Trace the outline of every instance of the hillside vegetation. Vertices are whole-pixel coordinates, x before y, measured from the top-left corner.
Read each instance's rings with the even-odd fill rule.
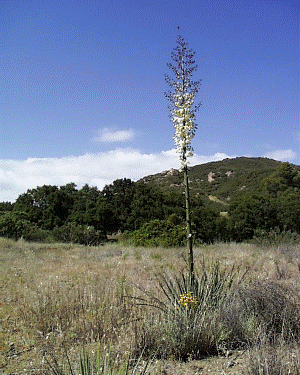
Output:
[[[15,203],[0,202],[0,236],[17,239],[22,238],[30,241],[51,242],[55,241],[79,243],[89,245],[96,245],[115,237],[127,244],[154,246],[181,246],[186,242],[185,225],[185,205],[182,173],[177,170],[170,170],[152,176],[148,176],[136,182],[126,178],[116,180],[101,191],[87,185],[78,190],[75,184],[71,183],[61,187],[46,185],[29,190],[18,197]],[[216,241],[239,241],[286,236],[297,239],[300,232],[300,166],[279,162],[265,158],[249,158],[243,157],[204,164],[191,167],[189,172],[190,182],[193,231],[195,243],[212,243]]]
[[[262,193],[262,181],[276,170],[282,163],[277,161],[265,158],[256,158],[238,157],[240,158],[228,159],[220,161],[197,165],[190,168],[189,173],[190,186],[193,195],[203,198],[209,204],[209,196],[215,196],[221,201],[228,203],[243,196],[247,193]],[[181,188],[183,181],[182,173],[177,170],[172,170],[143,178],[141,181],[148,183],[152,186],[158,187],[164,190],[173,190]]]

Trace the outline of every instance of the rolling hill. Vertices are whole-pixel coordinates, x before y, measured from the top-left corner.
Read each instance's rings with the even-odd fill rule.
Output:
[[[199,197],[207,203],[210,202],[217,206],[222,210],[231,201],[239,198],[248,193],[260,193],[263,191],[262,184],[263,179],[267,177],[277,169],[281,162],[266,158],[256,157],[258,158],[241,157],[230,159],[225,159],[221,161],[207,163],[190,167],[189,176],[191,195],[195,197]],[[171,169],[171,170],[142,178],[139,182],[143,182],[151,186],[160,188],[162,190],[181,190],[183,185],[183,174],[178,170]],[[300,166],[295,167],[300,171]]]

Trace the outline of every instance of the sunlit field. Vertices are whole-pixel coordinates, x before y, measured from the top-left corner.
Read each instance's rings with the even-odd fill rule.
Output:
[[[9,374],[207,374],[299,374],[300,368],[300,282],[300,245],[281,245],[264,247],[251,244],[219,244],[197,247],[194,254],[199,284],[198,292],[189,301],[185,293],[185,248],[146,248],[126,247],[116,244],[93,247],[62,244],[40,244],[0,239],[0,285],[1,289],[0,322],[0,373]]]

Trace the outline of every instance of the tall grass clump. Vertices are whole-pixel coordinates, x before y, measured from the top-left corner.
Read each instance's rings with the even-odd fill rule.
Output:
[[[300,372],[300,352],[298,347],[292,345],[288,346],[283,344],[281,345],[271,345],[265,342],[251,348],[248,353],[247,369],[245,371],[245,375],[298,375]]]
[[[126,323],[131,320],[135,312],[127,308],[122,295],[122,283],[118,284],[112,281],[106,285],[101,277],[85,278],[82,274],[80,278],[75,275],[68,278],[57,276],[46,281],[42,281],[38,284],[24,280],[25,289],[22,293],[23,302],[19,307],[19,316],[23,323],[23,327],[34,340],[45,344],[67,342],[68,346],[98,342],[117,342],[121,331]]]
[[[83,349],[78,360],[71,360],[66,350],[63,353],[63,361],[59,362],[55,355],[51,354],[44,357],[47,367],[44,373],[46,375],[145,375],[150,373],[146,371],[154,358],[149,358],[148,360],[144,361],[141,356],[136,359],[130,357],[130,355],[125,355],[121,356],[112,350],[101,351],[97,349],[96,353],[90,351],[87,347],[86,349]]]
[[[253,239],[249,242],[262,246],[283,245],[291,244],[289,245],[298,244],[300,241],[300,235],[297,233],[290,230],[286,230],[282,231],[278,228],[269,231],[259,230],[255,231]]]
[[[279,339],[288,342],[300,339],[300,302],[299,293],[296,289],[289,285],[285,285],[273,280],[266,280],[264,281],[248,281],[240,285],[236,289],[230,304],[225,307],[223,313],[223,319],[236,337],[235,339],[253,345],[261,342],[263,337],[265,342],[272,344],[276,343]]]

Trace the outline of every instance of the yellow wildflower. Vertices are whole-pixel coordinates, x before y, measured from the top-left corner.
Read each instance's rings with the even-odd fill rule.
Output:
[[[198,302],[197,297],[191,292],[187,292],[189,293],[185,293],[180,296],[179,304],[184,307],[189,308],[197,308],[198,304]]]

